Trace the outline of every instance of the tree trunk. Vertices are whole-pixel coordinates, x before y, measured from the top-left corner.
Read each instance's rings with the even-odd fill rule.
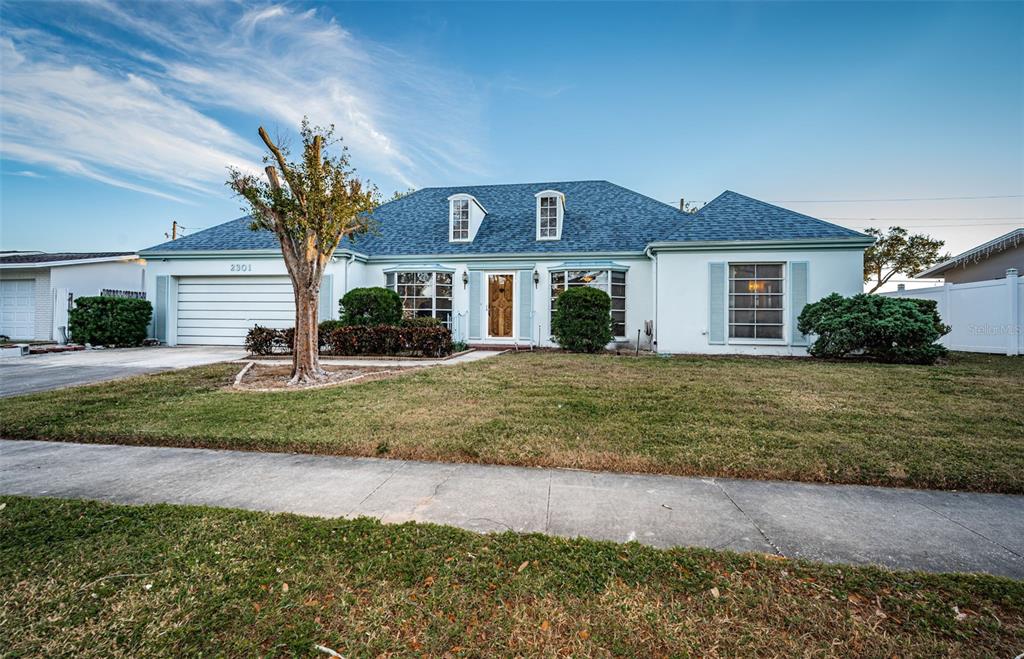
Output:
[[[318,348],[318,318],[319,282],[311,286],[301,287],[295,286],[296,317],[293,356],[293,367],[289,385],[311,384],[322,380],[327,373],[320,367]]]

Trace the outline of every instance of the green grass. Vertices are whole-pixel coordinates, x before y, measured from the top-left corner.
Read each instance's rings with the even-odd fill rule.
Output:
[[[303,452],[648,472],[890,485],[1021,493],[1024,489],[1024,365],[1020,358],[961,354],[936,367],[824,362],[815,360],[687,357],[670,359],[530,353],[505,355],[471,364],[429,369],[377,382],[303,392],[245,393],[225,390],[239,366],[222,364],[0,401],[0,434],[6,437]]]
[[[658,550],[641,546],[508,533],[484,536],[445,527],[417,524],[387,526],[371,520],[328,520],[192,507],[160,506],[127,507],[85,502],[5,497],[0,515],[0,656],[199,656],[317,655],[315,643],[349,656],[408,655],[707,655],[1014,656],[1024,645],[1024,582],[988,576],[931,575],[780,560],[758,555],[691,549]]]

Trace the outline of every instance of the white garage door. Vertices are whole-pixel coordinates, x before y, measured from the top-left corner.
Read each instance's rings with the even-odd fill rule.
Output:
[[[242,345],[248,330],[257,324],[265,327],[284,328],[293,326],[295,318],[293,290],[289,277],[185,277],[179,279],[177,301],[177,343],[184,345]]]
[[[35,281],[30,278],[20,280],[8,280],[0,281],[0,333],[14,339],[30,339],[35,338]]]

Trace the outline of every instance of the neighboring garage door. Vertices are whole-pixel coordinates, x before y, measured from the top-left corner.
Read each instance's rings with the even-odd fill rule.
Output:
[[[295,312],[292,286],[289,277],[183,277],[178,280],[177,309],[177,342],[181,345],[242,345],[248,330],[257,324],[266,327],[282,328],[294,326]]]
[[[31,339],[35,337],[35,281],[31,279],[7,280],[0,281],[0,334],[5,335],[13,339]]]

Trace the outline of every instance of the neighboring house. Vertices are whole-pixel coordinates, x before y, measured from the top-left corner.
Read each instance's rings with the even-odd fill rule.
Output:
[[[99,295],[104,289],[138,291],[144,291],[144,262],[133,252],[72,253],[0,252],[0,333],[14,340],[60,341],[62,337],[60,327],[67,327],[67,313],[71,298]]]
[[[863,251],[873,240],[865,235],[729,191],[692,215],[604,180],[424,189],[381,206],[374,215],[379,231],[342,244],[328,268],[321,289],[320,318],[338,318],[338,298],[354,287],[385,286],[398,292],[409,314],[435,317],[452,329],[454,337],[475,344],[553,346],[549,320],[556,295],[570,287],[593,286],[610,293],[615,343],[650,345],[663,353],[805,354],[806,339],[794,327],[802,306],[835,291],[847,296],[862,291]],[[146,288],[155,304],[155,335],[170,344],[241,344],[252,325],[286,327],[294,324],[293,293],[275,236],[268,231],[253,232],[244,217],[140,252],[147,260]]]
[[[1008,269],[1014,268],[1020,273],[1024,273],[1024,226],[964,252],[916,275],[916,278],[943,278],[946,283],[957,284],[1004,278]]]

